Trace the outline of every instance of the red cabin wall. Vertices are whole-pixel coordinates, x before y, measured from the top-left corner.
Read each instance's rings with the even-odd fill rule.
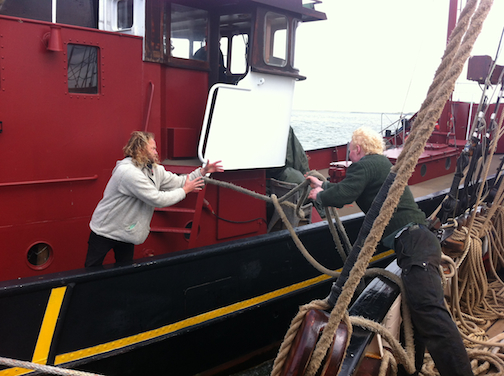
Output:
[[[208,90],[208,72],[175,68],[142,61],[142,38],[78,27],[61,25],[61,34],[64,45],[64,52],[47,51],[43,39],[52,24],[0,16],[0,121],[2,125],[0,136],[0,212],[0,281],[84,267],[90,217],[102,195],[116,161],[123,158],[122,149],[132,131],[146,129],[155,134],[164,159],[168,154],[170,143],[182,147],[182,158],[193,158],[189,166],[181,162],[166,167],[177,173],[189,172],[198,166],[196,145],[204,114]],[[68,93],[66,43],[85,44],[99,46],[99,94],[89,95]],[[248,229],[227,231],[221,240],[217,239],[219,227],[226,228],[209,209],[201,207],[200,235],[193,243],[198,246],[250,235]],[[145,244],[135,248],[135,257],[187,249],[189,245],[183,234],[166,234],[152,233]],[[41,241],[53,247],[54,257],[46,268],[39,270],[29,267],[26,257],[29,247]],[[219,188],[209,186],[205,194],[208,203],[217,211],[226,212],[227,208],[236,206],[236,202],[219,203]],[[240,204],[254,217],[265,217],[265,202],[246,197]],[[264,192],[265,175],[263,171],[242,182],[259,192]],[[255,233],[266,233],[266,223],[253,225]],[[178,221],[182,227],[190,220],[177,215],[167,221]],[[197,199],[195,194],[181,204],[193,208]],[[244,179],[232,173],[225,173],[224,179]],[[166,139],[171,128],[180,139]],[[114,262],[110,253],[105,262]]]
[[[63,52],[47,52],[42,38],[50,29],[49,24],[0,18],[2,32],[0,39],[2,55],[1,63],[0,118],[3,128],[0,138],[0,154],[3,162],[0,177],[0,209],[3,214],[0,219],[0,237],[3,241],[0,256],[0,278],[5,279],[82,267],[89,233],[88,222],[93,209],[100,198],[115,161],[122,157],[121,149],[132,130],[138,129],[142,119],[142,110],[136,103],[138,96],[129,94],[143,90],[141,59],[126,59],[129,55],[141,56],[142,39],[99,33],[93,30],[63,27],[61,33],[64,42],[100,45],[100,95],[68,94],[66,78],[66,43]],[[54,260],[43,272],[29,269],[25,254],[32,244],[46,241],[54,250]],[[128,79],[115,80],[115,77],[124,77],[124,71],[135,69],[138,75],[127,75]],[[60,182],[66,179],[83,179],[82,181]]]
[[[162,128],[168,130],[162,133],[163,141],[162,157],[171,159],[190,158],[196,157],[197,143],[203,121],[208,91],[208,72],[168,67],[163,69],[164,79],[164,89],[161,90],[161,103],[163,103],[163,111]]]

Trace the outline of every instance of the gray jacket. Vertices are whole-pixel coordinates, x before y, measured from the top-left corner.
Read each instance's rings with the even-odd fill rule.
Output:
[[[142,244],[148,236],[150,231],[150,224],[155,207],[164,207],[173,205],[184,199],[186,195],[183,189],[187,175],[178,175],[168,171],[160,164],[151,169],[147,167],[141,168],[134,166],[132,158],[128,157],[117,162],[104,192],[103,198],[98,204],[92,216],[90,227],[92,231],[99,235],[116,240],[134,244]],[[202,175],[199,168],[188,175],[191,180]]]

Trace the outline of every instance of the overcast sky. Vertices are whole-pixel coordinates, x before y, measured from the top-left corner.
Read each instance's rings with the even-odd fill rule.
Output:
[[[324,0],[315,8],[326,13],[329,20],[302,24],[297,31],[296,65],[307,79],[297,83],[293,109],[372,112],[414,112],[418,110],[425,97],[446,46],[449,0]],[[493,6],[471,55],[488,55],[495,58],[504,23],[504,0],[494,0]],[[481,91],[476,83],[465,80],[466,74],[465,70],[461,75],[462,81],[457,87],[456,99],[480,102]],[[503,46],[497,62],[504,66]]]

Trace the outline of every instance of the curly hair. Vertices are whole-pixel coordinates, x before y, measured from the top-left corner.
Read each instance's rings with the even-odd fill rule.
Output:
[[[385,149],[385,145],[383,139],[380,134],[368,127],[360,127],[353,132],[351,142],[356,145],[358,145],[365,151],[365,155],[374,154],[382,154]]]
[[[154,134],[149,132],[133,131],[127,144],[123,148],[123,152],[125,157],[131,157],[134,164],[138,167],[142,167],[146,165],[151,162],[147,153],[147,147],[150,140],[154,138]]]

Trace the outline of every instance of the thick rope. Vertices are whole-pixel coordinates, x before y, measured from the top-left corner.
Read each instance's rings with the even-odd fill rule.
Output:
[[[220,187],[225,188],[231,189],[236,191],[267,202],[272,204],[273,202],[270,196],[260,194],[254,191],[235,185],[231,183],[213,179],[207,177],[203,177],[204,182],[215,185]],[[298,191],[305,188],[309,185],[309,181],[305,181],[299,185],[277,200],[283,205],[288,206],[292,208],[297,208],[297,205],[291,202],[287,201],[292,196]],[[301,218],[304,218],[304,213],[299,210],[295,213]]]
[[[1,357],[0,358],[0,364],[10,367],[16,367],[25,369],[29,369],[43,372],[47,374],[61,375],[80,376],[101,376],[98,374],[90,373],[79,371],[44,365],[39,364],[30,362],[17,360]]]
[[[346,231],[337,213],[335,208],[329,207],[324,207],[325,210],[330,230],[338,251],[343,261],[347,260],[346,259],[346,254],[345,249],[349,251],[352,247],[351,243],[346,233]],[[316,177],[320,180],[324,182],[327,180],[323,175],[316,171],[310,171],[307,175]],[[333,223],[333,217],[334,221],[335,225]]]
[[[285,205],[296,209],[296,213],[300,218],[304,218],[304,212],[300,210],[303,194],[297,205],[286,200],[299,190],[304,190],[306,193],[309,183],[308,179],[280,198],[277,198],[276,195],[266,196],[231,183],[212,179],[204,176],[204,182],[221,187],[231,189],[236,191],[273,204],[283,222],[290,234],[290,235],[297,247],[309,263],[321,272],[333,277],[338,277],[341,273],[326,268],[315,260],[303,245],[296,232],[288,220],[281,206]],[[349,239],[337,213],[333,212],[334,220],[329,216],[328,221],[328,225],[340,257],[345,261],[346,255],[343,245],[338,235],[340,234],[347,249],[351,248]],[[321,174],[311,170],[310,175],[323,177]]]
[[[326,310],[330,308],[328,303],[324,300],[315,300],[300,307],[298,312],[291,322],[290,326],[285,336],[273,365],[271,376],[278,376],[282,369],[289,353],[292,343],[308,311],[313,309]],[[351,329],[350,324],[347,328]]]
[[[292,226],[281,209],[280,205],[274,193],[271,197],[272,201],[282,220],[289,231],[292,237],[294,242],[305,258],[318,270],[322,273],[334,277],[339,277],[339,272],[328,269],[316,261],[306,249],[295,232],[294,228]]]

